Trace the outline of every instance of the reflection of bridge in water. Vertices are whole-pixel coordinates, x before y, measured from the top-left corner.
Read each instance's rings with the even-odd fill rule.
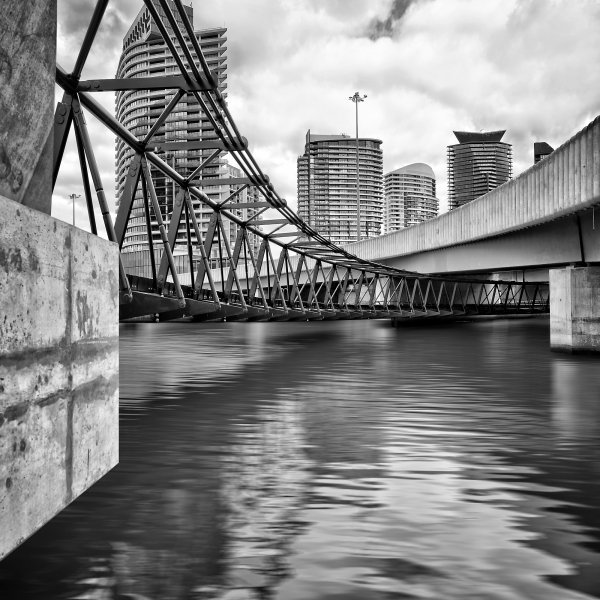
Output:
[[[66,139],[73,124],[78,143],[91,229],[96,232],[90,186],[86,181],[89,168],[101,208],[108,237],[122,246],[137,190],[141,187],[146,218],[149,263],[146,276],[131,275],[126,254],[122,256],[120,271],[120,315],[122,320],[149,316],[162,320],[189,318],[197,320],[288,320],[445,317],[478,314],[506,314],[547,312],[549,308],[548,283],[489,282],[435,278],[363,260],[330,242],[297,216],[280,197],[252,155],[238,129],[217,86],[217,77],[211,72],[180,1],[159,0],[145,4],[182,74],[176,76],[80,81],[81,72],[102,17],[104,3],[100,2],[72,73],[57,68],[57,81],[65,92],[57,111],[54,174],[56,180]],[[162,126],[185,94],[192,94],[209,120],[215,137],[202,142],[202,147],[215,152],[184,177],[153,151]],[[94,115],[134,152],[113,226],[82,109]],[[153,89],[171,89],[176,94],[159,115],[148,115],[148,133],[140,140],[108,113],[89,92]],[[201,172],[223,152],[229,152],[243,171],[245,177],[229,179],[241,192],[249,183],[257,187],[263,199],[247,204],[236,201],[237,192],[220,202],[213,201],[195,182]],[[154,167],[179,189],[168,224],[164,223],[149,166]],[[187,238],[187,285],[182,282],[174,254],[178,236]],[[193,206],[199,201],[214,211],[205,236],[202,232]],[[161,246],[155,248],[150,220],[157,222],[161,235]],[[251,207],[256,212],[245,220],[236,213],[236,209]],[[254,252],[251,240],[255,235],[262,239],[258,252]],[[217,278],[211,270],[211,258],[217,255]],[[276,218],[260,219],[266,210],[277,213]],[[269,233],[261,230],[264,225],[275,226]],[[227,232],[233,227],[237,233],[233,240]]]

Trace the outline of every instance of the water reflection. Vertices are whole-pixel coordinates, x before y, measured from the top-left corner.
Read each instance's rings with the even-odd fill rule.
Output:
[[[376,322],[182,325],[152,324],[121,328],[121,465],[0,565],[0,598],[273,599],[356,599],[402,598],[571,600],[600,597],[600,492],[599,475],[600,371],[597,359],[548,353],[547,321],[529,320],[396,329]]]

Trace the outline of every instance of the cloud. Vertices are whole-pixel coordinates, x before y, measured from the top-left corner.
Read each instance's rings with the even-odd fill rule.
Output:
[[[283,197],[295,207],[296,187],[296,157],[303,152],[305,132],[354,134],[354,106],[347,98],[357,90],[369,96],[360,107],[360,133],[382,139],[385,171],[415,162],[425,162],[434,168],[443,209],[447,206],[446,146],[455,142],[452,130],[507,129],[505,140],[513,144],[515,175],[532,163],[532,142],[545,140],[556,148],[599,113],[600,5],[596,0],[394,0],[206,0],[194,3],[195,27],[228,27],[228,103],[244,137]],[[116,70],[123,37],[142,3],[111,3],[85,72],[86,77],[113,77]],[[59,14],[67,17],[60,27],[59,58],[72,63],[92,12],[91,2],[59,1]],[[93,125],[101,151],[97,153],[109,198],[114,199],[114,139]],[[113,110],[113,94],[97,95],[107,109]]]
[[[384,19],[376,18],[372,20],[367,28],[366,33],[369,38],[374,41],[382,37],[393,37],[397,30],[400,21],[408,10],[417,0],[394,0],[387,15]]]
[[[274,146],[273,139],[280,139],[291,156],[301,153],[307,128],[320,133],[354,133],[354,110],[346,98],[357,90],[368,94],[368,100],[360,108],[360,132],[383,140],[385,170],[390,170],[412,162],[425,161],[436,171],[442,207],[446,207],[446,147],[454,142],[453,129],[507,129],[506,139],[514,145],[514,173],[519,173],[532,163],[532,142],[544,139],[556,147],[597,115],[600,83],[597,65],[600,50],[598,4],[592,2],[493,0],[433,0],[379,5],[374,17],[363,3],[362,12],[341,18],[332,10],[323,19],[315,6],[300,2],[302,8],[253,14],[268,45],[237,69],[233,52],[229,62],[229,96],[234,115],[254,147]],[[228,36],[239,47],[253,52],[256,30],[248,26],[248,15],[230,11]],[[295,196],[295,161],[290,161],[288,175],[278,182],[287,197]],[[360,36],[374,23],[390,23],[390,35]],[[265,152],[265,171],[276,167]],[[279,163],[276,172],[284,174]]]

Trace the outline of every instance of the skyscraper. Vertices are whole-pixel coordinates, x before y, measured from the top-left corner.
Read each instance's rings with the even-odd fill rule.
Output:
[[[544,142],[534,142],[534,164],[538,162],[546,157],[554,151],[554,148],[549,145],[548,143]]]
[[[216,135],[192,92],[184,95],[150,141],[164,160],[183,176],[189,175],[214,150],[189,147],[189,143],[216,139]],[[166,76],[179,74],[179,70],[157,27],[146,8],[142,8],[124,38],[122,52],[117,71],[117,78]],[[119,91],[116,95],[116,113],[118,120],[140,140],[146,136],[154,119],[158,117],[173,97],[176,90],[153,90]],[[219,91],[226,97],[227,48],[225,27],[194,32],[211,71],[217,74]],[[138,186],[122,248],[123,254],[148,250],[145,210],[140,186]],[[168,224],[177,190],[176,185],[151,165],[153,179],[164,222]],[[135,152],[118,139],[116,145],[116,167],[117,205],[124,189],[128,166]],[[196,182],[201,186],[203,177],[210,179],[241,176],[241,172],[220,157],[205,167]],[[203,187],[203,191],[214,201],[224,200],[235,188],[227,184]],[[212,211],[199,201],[194,199],[194,209],[202,234],[206,231]],[[187,238],[185,228],[181,227],[177,238],[175,253],[186,248]],[[155,218],[151,213],[152,238],[156,248],[161,247],[159,230]],[[243,191],[237,202],[252,201],[256,195],[256,188],[251,187]],[[193,24],[193,7],[183,6],[187,16]],[[181,24],[178,14],[171,2],[177,21]],[[183,143],[188,143],[188,148],[178,148]],[[213,255],[218,254],[218,249],[213,248]],[[197,240],[192,230],[192,239]],[[159,13],[164,12],[157,6]]]
[[[471,201],[504,183],[512,177],[512,145],[501,141],[505,131],[483,132],[462,132],[454,131],[459,144],[449,145],[447,150],[448,166],[449,209],[453,209]]]
[[[304,154],[297,159],[298,212],[300,216],[320,233],[337,244],[345,244],[356,240],[357,205],[356,200],[356,139],[347,135],[314,135],[308,130],[306,137]],[[361,212],[361,237],[373,237],[381,234],[383,206],[383,174],[381,140],[370,138],[359,138],[359,181]]]
[[[436,182],[434,173],[429,165],[422,163],[413,163],[390,172],[385,175],[385,194],[384,227],[386,233],[417,224],[438,215],[438,200],[436,196]]]

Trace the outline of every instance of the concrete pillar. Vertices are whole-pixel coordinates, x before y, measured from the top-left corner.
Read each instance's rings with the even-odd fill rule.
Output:
[[[569,267],[550,270],[550,321],[551,331],[550,342],[552,350],[576,353],[583,352],[600,352],[600,267]]]
[[[0,439],[0,559],[28,537],[114,466],[118,459],[118,319],[119,297],[118,246],[42,213],[0,196]]]
[[[0,13],[0,195],[49,214],[51,208],[53,145],[53,122],[56,55],[56,0],[20,0],[16,2],[2,2]]]

